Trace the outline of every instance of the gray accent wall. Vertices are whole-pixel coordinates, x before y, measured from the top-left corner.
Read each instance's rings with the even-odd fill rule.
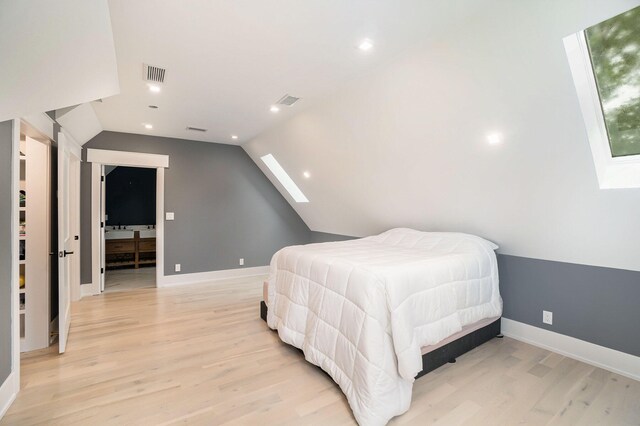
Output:
[[[359,238],[355,237],[343,235],[327,233],[314,231],[310,231],[310,236],[309,243],[318,243],[340,241],[344,241]]]
[[[283,246],[308,243],[310,236],[308,227],[241,147],[237,146],[105,131],[101,133],[84,145],[83,156],[90,148],[170,155],[170,166],[165,172],[165,211],[175,213],[175,221],[165,221],[165,275],[174,275],[174,264],[181,263],[181,274],[240,268],[238,258],[245,258],[245,267],[268,265],[273,254]],[[81,243],[82,283],[91,283],[91,163],[82,162],[81,211]]]
[[[630,354],[640,356],[640,341],[638,329],[640,322],[640,272],[519,257],[507,255],[499,255],[500,290],[504,303],[504,317]],[[542,323],[542,310],[553,311],[553,326]]]
[[[13,126],[11,121],[0,122],[0,200],[3,200],[0,204],[0,269],[0,385],[4,382],[11,372],[12,338],[12,327],[11,304],[12,293],[11,289],[12,257],[12,245],[11,241],[12,225],[11,215],[13,198],[11,181],[12,171],[12,140]]]

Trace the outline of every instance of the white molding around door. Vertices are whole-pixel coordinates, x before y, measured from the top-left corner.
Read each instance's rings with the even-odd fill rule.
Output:
[[[169,155],[94,149],[87,149],[87,162],[92,163],[91,190],[91,230],[92,240],[91,244],[92,250],[92,291],[81,291],[81,294],[93,294],[96,285],[100,289],[101,275],[101,244],[102,240],[100,224],[101,220],[101,181],[102,171],[104,165],[150,168],[156,168],[156,286],[163,282],[164,278],[164,179],[164,169],[169,167]]]
[[[17,375],[15,371],[9,374],[4,383],[0,384],[0,420],[4,416],[15,399],[17,395],[19,389],[19,385],[18,380],[16,380]]]
[[[106,165],[154,168],[169,168],[169,155],[154,154],[108,150],[92,149],[88,149],[87,154],[87,162],[98,163]]]
[[[1,386],[0,404],[2,404],[0,415],[0,419],[11,403],[20,389],[20,324],[19,301],[19,205],[20,179],[20,130],[21,124],[20,120],[12,120],[12,162],[11,185],[13,194],[12,198],[11,215],[12,226],[11,241],[12,264],[11,271],[11,301],[12,325],[11,332],[12,366],[10,375]]]

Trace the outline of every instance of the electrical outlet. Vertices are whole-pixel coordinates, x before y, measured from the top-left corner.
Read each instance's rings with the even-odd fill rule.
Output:
[[[239,265],[242,266],[244,265],[244,258],[240,258],[239,261]]]
[[[169,221],[173,221],[175,217],[175,216],[174,212],[166,212],[166,220]]]
[[[552,325],[553,321],[553,313],[549,311],[544,311],[543,309],[543,323],[547,324]]]
[[[175,264],[175,272],[180,272],[181,270],[181,264]]]

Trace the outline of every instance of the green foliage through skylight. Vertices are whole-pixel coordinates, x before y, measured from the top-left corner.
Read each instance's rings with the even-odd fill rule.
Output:
[[[614,157],[640,154],[640,6],[636,8],[591,27],[585,31],[597,84],[611,148],[611,152]]]

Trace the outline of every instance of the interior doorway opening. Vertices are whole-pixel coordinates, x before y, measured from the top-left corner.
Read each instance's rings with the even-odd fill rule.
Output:
[[[91,258],[92,282],[83,291],[84,295],[100,294],[105,291],[106,263],[105,228],[107,224],[106,209],[105,173],[110,166],[151,169],[155,171],[155,229],[146,229],[149,224],[139,225],[144,229],[129,229],[135,234],[138,230],[138,238],[149,238],[154,234],[150,231],[155,231],[155,270],[143,268],[141,273],[146,273],[155,278],[153,282],[156,287],[164,284],[164,183],[165,169],[169,167],[169,155],[107,150],[89,148],[87,152],[87,162],[91,164]],[[108,218],[116,223],[108,225],[117,229],[109,228],[109,232],[123,231],[122,226],[127,225],[112,217]],[[109,238],[118,236],[112,233]],[[121,228],[117,230],[118,224]]]
[[[131,290],[156,286],[156,187],[157,173],[155,168],[103,165],[103,185],[102,210],[104,221],[102,262],[104,266],[104,286],[102,290],[106,293]]]

